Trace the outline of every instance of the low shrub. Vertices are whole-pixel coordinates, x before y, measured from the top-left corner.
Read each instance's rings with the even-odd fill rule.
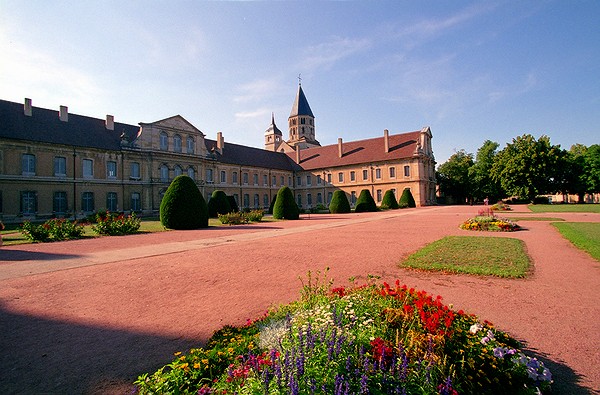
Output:
[[[224,214],[220,214],[219,213],[218,218],[222,224],[232,225],[247,224],[249,221],[247,217],[244,213],[240,212],[233,212],[231,213]]]
[[[36,242],[59,241],[82,238],[84,231],[83,224],[77,222],[64,219],[52,219],[37,225],[27,221],[20,225],[19,230],[29,241]]]
[[[248,213],[245,214],[245,216],[248,220],[250,222],[258,222],[262,221],[264,214],[263,210],[257,209],[259,210],[253,210]]]
[[[355,208],[355,212],[374,212],[378,210],[377,206],[369,190],[364,188],[359,195],[356,204]]]
[[[336,214],[341,213],[351,213],[351,208],[345,192],[340,190],[337,190],[333,193],[331,201],[329,205],[329,209],[330,213]]]
[[[135,383],[140,394],[170,393],[189,394],[400,394],[535,394],[551,390],[552,375],[542,362],[521,352],[519,342],[486,321],[482,323],[473,315],[453,310],[441,302],[441,298],[401,285],[397,280],[395,285],[368,285],[351,288],[331,288],[322,284],[305,284],[300,300],[272,310],[263,317],[240,327],[225,327],[214,334],[203,348],[192,349],[186,354],[176,351],[174,360],[154,373],[139,376]]]
[[[389,190],[384,194],[381,205],[382,210],[383,209],[398,209],[399,207],[398,200],[397,202],[394,192],[395,191]]]
[[[123,214],[114,214],[107,211],[103,216],[98,215],[96,219],[96,224],[92,225],[92,229],[97,235],[112,236],[127,235],[136,233],[139,229],[142,221],[133,213],[127,216]]]
[[[416,208],[416,203],[413,196],[411,191],[409,188],[405,188],[399,200],[399,204],[400,206],[404,206],[412,208]]]

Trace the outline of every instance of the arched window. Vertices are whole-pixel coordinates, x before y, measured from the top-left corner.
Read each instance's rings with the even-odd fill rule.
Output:
[[[183,172],[181,166],[177,165],[174,168],[174,176],[176,177],[183,174]]]
[[[188,167],[187,171],[187,175],[194,180],[195,180],[195,172],[194,168],[190,166],[191,167]]]
[[[168,136],[166,132],[162,131],[159,138],[160,150],[168,150]]]
[[[189,136],[188,136],[186,140],[186,146],[188,155],[189,154],[193,154],[194,152],[194,141],[193,137]]]
[[[174,138],[174,151],[177,152],[182,152],[182,141],[181,136],[177,135],[175,135]]]
[[[160,181],[163,182],[168,182],[169,180],[169,170],[167,166],[163,164],[160,168]]]

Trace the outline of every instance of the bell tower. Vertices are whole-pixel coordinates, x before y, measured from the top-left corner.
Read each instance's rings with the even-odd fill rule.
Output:
[[[272,112],[272,118],[271,123],[269,127],[265,132],[265,150],[276,152],[278,149],[283,140],[282,132],[278,129],[275,123],[274,119],[274,115]]]
[[[313,146],[321,146],[315,137],[315,118],[301,86],[301,80],[299,77],[299,82],[297,94],[288,120],[289,134],[289,140],[287,141],[290,146],[294,146],[301,145],[301,148],[307,148]]]

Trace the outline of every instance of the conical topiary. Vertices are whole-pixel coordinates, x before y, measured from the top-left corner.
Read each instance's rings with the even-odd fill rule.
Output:
[[[355,208],[355,212],[372,212],[377,211],[377,207],[375,202],[369,190],[367,189],[363,189],[360,194],[357,200]]]
[[[236,200],[235,201],[235,197],[231,195],[227,195],[227,198],[229,202],[231,208],[231,212],[240,212],[239,207]]]
[[[399,201],[399,205],[402,207],[412,207],[412,208],[416,207],[416,204],[413,196],[409,188],[405,188]]]
[[[228,198],[224,191],[220,190],[215,190],[212,194],[210,199],[208,203],[208,207],[209,217],[214,218],[218,217],[218,214],[227,214],[233,211],[231,208]]]
[[[331,201],[329,205],[329,211],[332,213],[350,213],[351,211],[350,205],[345,192],[340,190],[336,190],[333,194]]]
[[[289,187],[285,186],[278,191],[276,200],[273,209],[273,218],[278,219],[282,219],[295,220],[299,219],[299,209],[296,203],[292,192]]]
[[[275,194],[271,200],[268,212],[269,214],[273,214],[273,212],[274,206],[277,198],[277,194],[276,196]]]
[[[386,209],[396,209],[400,208],[397,201],[393,190],[387,190],[382,199],[381,208]]]
[[[196,229],[208,226],[208,210],[206,202],[195,183],[191,178],[186,175],[180,175],[173,180],[165,193],[160,205],[160,218],[161,224],[167,228],[174,229]]]

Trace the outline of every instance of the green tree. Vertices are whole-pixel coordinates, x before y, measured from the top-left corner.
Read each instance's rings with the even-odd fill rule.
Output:
[[[337,190],[333,193],[331,201],[329,205],[329,211],[332,213],[350,213],[351,209],[350,204],[346,195],[346,193],[340,190]]]
[[[374,212],[378,210],[377,206],[369,190],[367,189],[363,189],[360,194],[356,202],[355,212]]]
[[[509,195],[525,198],[531,201],[538,195],[555,192],[560,188],[559,181],[561,179],[560,166],[564,164],[562,151],[559,146],[551,145],[549,137],[543,135],[538,140],[528,134],[516,138],[498,153],[492,167],[492,178],[499,183]]]
[[[586,186],[586,193],[600,193],[600,144],[595,144],[588,147],[584,155],[584,178]]]
[[[446,162],[439,166],[436,175],[441,192],[446,196],[451,196],[457,202],[461,203],[468,199],[472,198],[473,191],[472,184],[469,175],[469,170],[473,165],[473,155],[461,150],[451,156]]]
[[[227,214],[233,211],[228,198],[224,191],[220,190],[215,190],[212,194],[208,204],[209,217],[215,218],[218,217],[218,214]]]
[[[292,192],[289,187],[285,186],[280,188],[277,194],[277,197],[273,209],[273,218],[278,219],[282,219],[295,220],[299,219],[299,209],[296,203]]]
[[[486,197],[492,201],[496,201],[504,196],[500,183],[493,179],[491,175],[491,171],[497,152],[499,145],[497,142],[486,140],[477,152],[475,162],[468,170],[468,177],[471,183],[472,190],[472,194],[475,200],[483,201]]]
[[[208,227],[208,208],[205,200],[193,180],[189,177],[185,175],[180,175],[173,180],[165,193],[160,206],[160,218],[161,224],[167,228],[174,229],[194,229]]]
[[[387,190],[382,199],[381,208],[388,209],[398,209],[399,207],[398,201],[397,201],[393,190]]]
[[[416,203],[410,189],[409,188],[405,188],[399,200],[399,206],[402,207],[409,207],[413,208],[416,207]]]

